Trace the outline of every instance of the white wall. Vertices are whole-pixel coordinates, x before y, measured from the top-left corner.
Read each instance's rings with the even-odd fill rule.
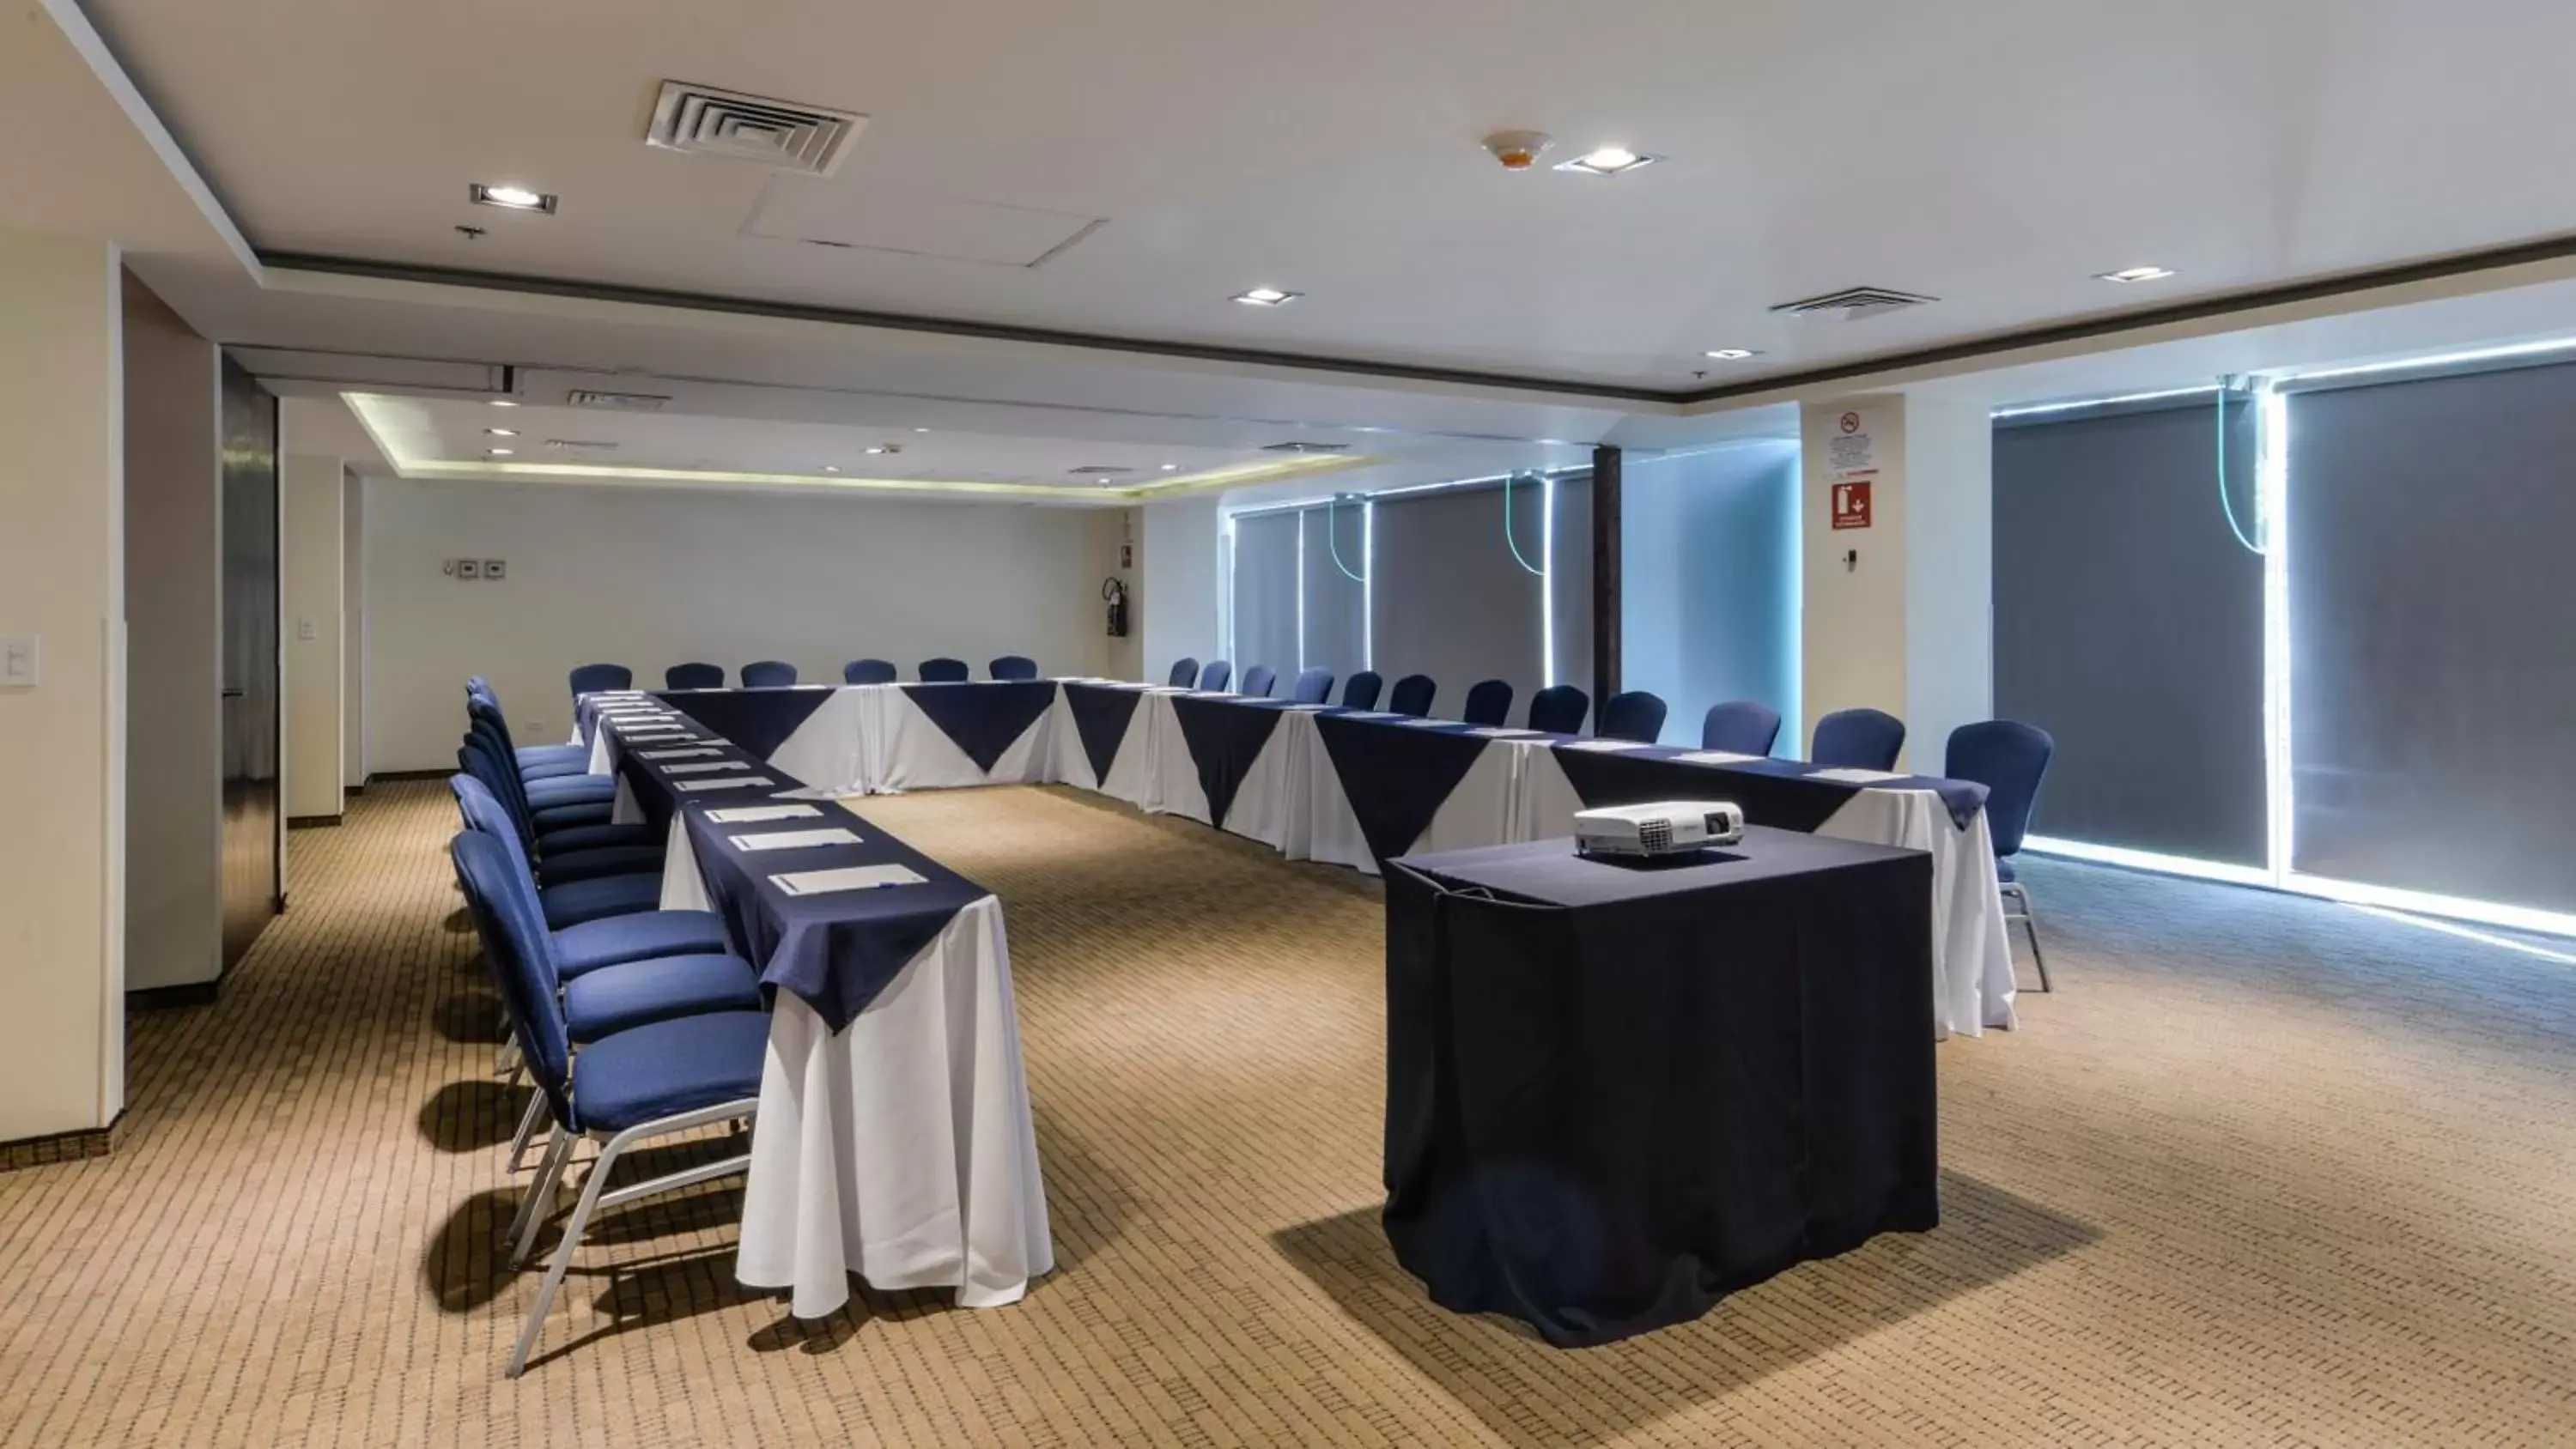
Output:
[[[282,686],[286,736],[282,806],[290,820],[336,819],[342,812],[343,541],[343,465],[338,455],[287,452],[280,464],[282,628],[285,658]]]
[[[1871,707],[1904,718],[1908,707],[1907,536],[1909,513],[1906,456],[1907,399],[1898,394],[1840,399],[1803,405],[1800,509],[1802,586],[1801,711],[1806,734],[1792,742],[1784,731],[1779,753],[1804,758],[1815,719],[1844,708]],[[1831,488],[1837,476],[1835,444],[1847,414],[1858,416],[1860,433],[1871,439],[1874,466],[1871,527],[1837,530],[1831,526]]]
[[[1911,768],[1936,774],[1942,769],[1948,736],[1957,726],[1993,717],[1992,421],[1985,406],[1909,399],[1906,414],[1906,719]]]
[[[1142,674],[1158,683],[1177,659],[1187,656],[1203,662],[1223,656],[1218,563],[1220,497],[1205,495],[1148,503],[1142,509],[1142,542],[1139,553],[1142,586],[1130,605],[1138,610]]]
[[[0,689],[0,1000],[0,1142],[104,1127],[122,1110],[125,823],[122,459],[121,265],[112,243],[0,233],[0,507],[0,638],[38,639],[40,678],[35,686]]]
[[[1144,678],[1142,641],[1138,626],[1139,573],[1133,554],[1139,523],[1138,509],[1101,509],[1085,514],[1085,558],[1094,593],[1091,661],[1082,671],[1103,677],[1134,680]],[[1110,638],[1106,631],[1107,600],[1098,596],[1103,581],[1117,578],[1129,593],[1129,633],[1123,638]],[[1129,550],[1122,563],[1122,546]]]
[[[222,793],[218,360],[216,349],[129,275],[124,299],[125,459],[125,610],[128,634],[126,988],[143,990],[214,981],[221,971],[221,827]]]
[[[346,790],[362,787],[367,779],[365,716],[365,593],[364,480],[352,472],[343,479],[341,567],[342,571],[342,625],[343,639],[341,681],[342,714],[341,779]]]
[[[756,658],[796,663],[804,680],[838,682],[844,662],[867,655],[895,661],[908,677],[920,659],[948,654],[982,667],[1000,653],[1030,654],[1050,674],[1094,670],[1098,578],[1087,566],[1084,511],[1023,506],[551,485],[435,484],[371,478],[366,491],[369,754],[375,771],[451,769],[463,724],[462,681],[473,673],[491,678],[522,744],[559,741],[569,730],[568,670],[581,662],[623,662],[656,688],[667,665],[701,659],[734,670]],[[505,559],[502,582],[461,582],[442,575],[443,559]]]

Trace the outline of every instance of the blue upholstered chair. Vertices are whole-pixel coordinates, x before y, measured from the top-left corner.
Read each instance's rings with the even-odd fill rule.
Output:
[[[498,736],[507,754],[524,778],[535,779],[588,773],[590,752],[587,746],[562,744],[521,747],[516,746],[497,698],[487,687],[479,690],[468,687],[468,720],[486,723]]]
[[[1390,693],[1388,709],[1397,714],[1414,717],[1429,717],[1436,694],[1436,682],[1427,675],[1414,674],[1403,677],[1396,681]]]
[[[1037,662],[1027,656],[1005,655],[991,660],[988,665],[989,677],[994,680],[1025,681],[1035,680],[1040,676]]]
[[[1779,712],[1755,701],[1729,701],[1712,706],[1704,717],[1701,741],[1702,749],[1766,757],[1772,752],[1781,724]]]
[[[896,665],[881,659],[865,658],[847,662],[844,671],[845,683],[851,685],[874,685],[895,683],[900,677]]]
[[[1903,723],[1894,716],[1872,708],[1860,707],[1831,712],[1818,720],[1813,731],[1810,760],[1824,766],[1885,771],[1893,770],[1907,734]]]
[[[1292,702],[1302,704],[1323,704],[1329,702],[1334,681],[1333,672],[1318,666],[1306,668],[1299,674],[1292,691]]]
[[[2008,901],[2006,920],[2020,919],[2026,926],[2043,993],[2051,989],[2026,887],[2019,882],[2011,859],[2023,845],[2038,793],[2055,750],[2051,734],[2028,724],[1997,720],[1966,725],[1954,730],[1947,742],[1944,775],[1983,784],[1990,790],[1985,814],[1997,861],[1999,888]]]
[[[1256,698],[1267,698],[1275,686],[1276,673],[1270,666],[1258,664],[1247,668],[1244,674],[1240,693]]]
[[[487,947],[486,955],[532,1079],[555,1127],[547,1151],[510,1230],[513,1265],[527,1261],[577,1140],[588,1136],[601,1145],[504,1372],[515,1379],[524,1369],[577,1247],[598,1209],[746,1172],[749,1155],[693,1163],[659,1178],[626,1182],[607,1195],[617,1160],[645,1141],[755,1117],[768,1033],[768,1016],[759,1010],[719,1010],[658,1021],[598,1036],[575,1053],[563,1006],[553,994],[542,926],[508,883],[509,864],[502,845],[480,832],[466,831],[451,841],[451,857]]]
[[[1557,734],[1579,734],[1589,713],[1589,699],[1584,690],[1569,684],[1560,684],[1540,691],[1530,703],[1527,725],[1531,729]]]
[[[569,680],[570,692],[576,700],[583,694],[611,691],[623,691],[632,687],[633,672],[624,665],[609,663],[593,663],[579,666],[570,671]]]
[[[1470,688],[1461,717],[1463,722],[1476,726],[1497,727],[1506,724],[1514,693],[1512,686],[1508,682],[1498,679],[1489,679],[1480,682]]]
[[[761,660],[745,665],[742,670],[742,684],[748,688],[780,688],[797,684],[798,672],[792,663],[776,660]]]
[[[1222,691],[1228,688],[1232,677],[1231,665],[1228,661],[1220,659],[1208,662],[1200,671],[1197,686],[1202,691]]]
[[[665,850],[660,844],[635,841],[573,845],[564,844],[559,838],[536,835],[486,785],[469,773],[450,777],[450,785],[468,826],[511,836],[524,847],[533,842],[537,856],[532,863],[532,881],[543,886],[629,873],[661,873]]]
[[[543,918],[548,928],[558,930],[605,918],[659,909],[661,868],[655,867],[564,881],[541,889]],[[502,798],[488,764],[471,758],[472,750],[459,751],[466,774],[482,784],[496,801]],[[526,817],[504,808],[513,825],[517,825],[522,860],[526,859],[531,837]],[[556,845],[558,837],[539,824],[534,831],[536,850],[564,849]],[[460,809],[469,808],[460,791]],[[547,812],[537,812],[540,822]]]
[[[921,682],[968,682],[971,678],[971,669],[963,660],[946,657],[938,657],[921,662],[916,672]]]
[[[1657,741],[1667,713],[1667,706],[1664,700],[1648,691],[1634,690],[1612,696],[1603,707],[1597,734],[1602,738],[1626,740],[1651,744]]]
[[[1175,661],[1167,677],[1167,686],[1186,688],[1194,687],[1200,671],[1199,662],[1194,658],[1185,656]]]
[[[723,688],[725,684],[725,673],[721,666],[699,661],[672,666],[665,671],[666,688],[674,690]]]
[[[511,762],[522,786],[521,792],[533,802],[560,804],[612,801],[616,790],[613,780],[588,774],[586,753],[580,769],[565,769],[561,763],[530,766],[517,763],[517,755],[505,730],[493,716],[478,712],[471,716],[467,734],[484,739],[491,747],[497,760]]]
[[[551,948],[558,973],[567,981],[603,966],[656,957],[724,952],[729,949],[722,919],[710,911],[649,909],[624,915],[598,918],[551,931]],[[509,817],[478,781],[464,775],[449,780],[467,826],[499,838],[508,846],[513,867],[537,892],[536,903],[542,908],[544,894],[530,871],[522,839],[511,831]]]
[[[1375,711],[1383,686],[1382,675],[1372,670],[1363,670],[1354,674],[1345,682],[1342,703],[1346,707],[1363,711]]]

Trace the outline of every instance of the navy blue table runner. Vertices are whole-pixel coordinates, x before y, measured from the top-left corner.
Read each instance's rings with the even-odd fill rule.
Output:
[[[989,773],[1001,757],[1052,704],[1057,686],[1051,680],[902,685],[905,695],[983,771]]]
[[[1380,863],[1409,851],[1490,742],[1464,725],[1421,726],[1396,721],[1355,719],[1338,712],[1317,712],[1316,727],[1371,853]]]
[[[1097,782],[1107,781],[1139,704],[1145,693],[1143,689],[1068,683],[1061,686],[1085,755]]]
[[[764,761],[778,750],[833,694],[834,686],[803,686],[782,688],[661,692],[652,697],[682,712],[711,731]]]
[[[1170,699],[1208,804],[1211,825],[1222,827],[1238,789],[1279,723],[1285,706],[1273,702],[1174,695]]]

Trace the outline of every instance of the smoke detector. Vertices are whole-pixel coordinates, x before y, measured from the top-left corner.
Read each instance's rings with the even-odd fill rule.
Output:
[[[1523,171],[1532,167],[1543,153],[1553,145],[1554,138],[1547,133],[1531,130],[1506,130],[1496,132],[1483,139],[1483,145],[1507,171]]]

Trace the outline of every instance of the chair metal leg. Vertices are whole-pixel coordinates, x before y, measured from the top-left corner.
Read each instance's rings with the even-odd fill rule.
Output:
[[[520,1170],[524,1153],[535,1132],[545,1119],[547,1110],[544,1093],[533,1092],[527,1109],[524,1113],[512,1141],[506,1171],[513,1174]]]
[[[562,1236],[506,1369],[507,1376],[514,1379],[522,1374],[540,1333],[551,1304],[608,1179],[608,1172],[627,1137],[624,1133],[604,1146],[574,1211],[563,1230]]]
[[[2028,892],[2019,882],[2002,885],[2001,893],[2014,899],[2019,905],[2018,911],[2007,912],[2006,923],[2017,918],[2024,924],[2040,980],[2039,991],[2046,993],[2052,990]]]
[[[536,1175],[530,1182],[508,1234],[510,1266],[514,1269],[523,1265],[532,1251],[537,1229],[550,1206],[573,1147],[574,1136],[557,1126]]]

